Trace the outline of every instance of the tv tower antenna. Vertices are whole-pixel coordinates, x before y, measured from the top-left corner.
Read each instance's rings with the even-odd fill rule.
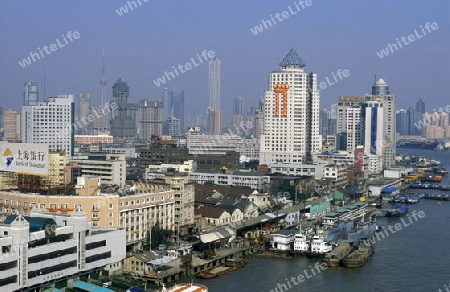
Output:
[[[102,86],[101,93],[101,104],[102,108],[104,108],[106,103],[106,91],[107,79],[105,76],[105,67],[106,67],[105,63],[106,55],[105,51],[105,47],[103,45],[102,60],[102,77],[100,80],[100,85]]]

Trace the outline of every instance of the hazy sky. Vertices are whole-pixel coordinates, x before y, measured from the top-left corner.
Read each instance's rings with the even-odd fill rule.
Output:
[[[321,108],[327,108],[341,95],[361,95],[370,92],[376,73],[389,83],[392,92],[398,99],[398,108],[414,105],[419,98],[423,98],[428,109],[444,107],[450,103],[448,91],[450,56],[450,1],[387,0],[369,1],[311,0],[312,5],[301,7],[298,1],[169,1],[135,0],[137,7],[131,11],[125,0],[80,0],[72,1],[46,0],[14,1],[2,1],[0,13],[0,63],[2,74],[0,80],[1,96],[0,107],[20,110],[24,82],[37,81],[40,87],[39,99],[43,101],[43,76],[46,71],[46,95],[90,93],[94,105],[100,103],[101,52],[103,44],[107,51],[106,76],[108,80],[108,100],[111,100],[111,86],[118,77],[124,78],[130,87],[130,102],[136,102],[152,93],[154,97],[160,97],[163,86],[157,87],[153,81],[180,64],[185,65],[203,51],[214,50],[222,62],[222,78],[221,103],[227,118],[235,96],[244,96],[247,106],[257,103],[267,86],[268,73],[279,68],[278,63],[293,46],[306,63],[306,71],[318,73],[319,81],[324,81],[339,69],[347,69],[351,75],[321,91]],[[185,90],[186,114],[204,113],[208,104],[208,65],[203,63],[167,82],[164,86]],[[55,45],[51,51],[23,68],[18,62],[30,56],[30,52],[39,53],[38,49],[55,44],[57,39],[63,46]],[[255,35],[250,29],[269,19],[274,18],[272,26]],[[419,37],[400,48],[396,40],[414,33],[416,29]],[[398,50],[381,59],[377,54],[389,44],[397,44]],[[436,22],[439,28],[424,35],[420,26],[424,27],[427,22]],[[79,38],[65,41],[63,37],[70,31],[79,31]],[[129,11],[121,16],[115,11],[127,5]],[[274,14],[284,12],[286,18],[279,21]]]

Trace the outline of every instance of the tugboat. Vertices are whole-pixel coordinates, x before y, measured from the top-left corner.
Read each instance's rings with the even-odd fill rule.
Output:
[[[374,247],[370,246],[359,245],[356,249],[346,256],[345,258],[341,260],[341,263],[344,267],[349,268],[354,268],[362,266],[370,257],[373,253],[373,248]]]
[[[387,210],[386,217],[398,217],[403,215],[407,213],[409,208],[403,205],[396,205],[394,209]]]

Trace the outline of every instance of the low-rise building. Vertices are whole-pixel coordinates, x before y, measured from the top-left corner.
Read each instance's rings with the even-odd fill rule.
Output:
[[[92,230],[85,214],[80,207],[68,214],[55,215],[44,210],[37,208],[31,212],[30,217],[24,217],[20,215],[12,215],[6,218],[4,223],[0,225],[0,252],[2,267],[0,271],[0,287],[3,291],[34,290],[62,279],[72,278],[99,269],[107,269],[112,272],[119,270],[126,253],[125,238],[125,230],[115,229]]]
[[[244,171],[235,172],[232,174],[214,171],[210,172],[202,171],[197,171],[195,172],[189,173],[189,180],[193,181],[199,184],[212,183],[216,185],[225,186],[244,186],[252,188],[250,189],[266,190],[270,184],[270,177],[262,175],[258,172],[242,172]]]
[[[279,230],[276,232],[271,234],[272,238],[271,240],[271,244],[272,248],[285,251],[288,250],[292,250],[295,234],[299,231],[295,230]]]

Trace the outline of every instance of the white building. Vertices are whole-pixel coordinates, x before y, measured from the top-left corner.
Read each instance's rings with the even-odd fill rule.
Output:
[[[279,64],[282,70],[270,73],[268,89],[265,93],[264,98],[264,128],[263,133],[260,138],[260,164],[270,165],[277,162],[298,163],[311,160],[311,154],[317,152],[321,149],[321,140],[319,134],[319,93],[317,89],[317,75],[313,73],[308,73],[304,72],[305,64],[294,49],[291,49]]]
[[[187,136],[187,147],[189,150],[189,154],[200,155],[198,154],[203,154],[224,155],[228,151],[237,151],[242,143],[242,138],[237,135],[228,133],[221,135],[210,135],[192,131],[188,131]]]
[[[365,101],[375,101],[380,100],[383,104],[383,137],[382,141],[383,147],[383,169],[390,168],[395,166],[396,144],[396,96],[390,94],[389,90],[389,86],[384,80],[380,78],[372,87],[372,95],[365,95]]]
[[[76,162],[82,170],[82,175],[86,176],[101,177],[101,184],[116,184],[122,187],[125,186],[126,174],[126,164],[125,155],[121,154],[107,154],[103,155],[99,155],[79,156],[74,159],[71,159],[70,162]]]
[[[216,185],[233,186],[247,186],[253,189],[264,190],[269,187],[270,183],[270,176],[264,176],[259,173],[248,173],[240,172],[233,174],[219,173],[199,172],[195,172],[189,173],[189,180],[202,184],[206,182],[211,182]]]
[[[259,158],[260,144],[258,139],[252,138],[254,139],[242,139],[242,143],[237,147],[236,151],[240,153],[241,161],[245,161],[258,160]]]
[[[121,269],[121,262],[125,257],[126,253],[125,238],[125,230],[115,229],[91,230],[90,225],[86,220],[86,215],[80,208],[69,215],[56,215],[40,210],[32,211],[30,217],[12,215],[5,220],[5,224],[0,225],[1,266],[0,273],[0,288],[4,291],[13,291],[25,289],[35,289],[68,277],[73,277],[95,269],[104,268],[114,271]]]
[[[22,142],[27,143],[38,143],[49,144],[49,151],[64,151],[68,157],[73,156],[74,152],[73,148],[74,134],[72,127],[74,127],[74,95],[62,95],[55,97],[48,97],[45,102],[40,102],[34,106],[22,106],[21,128]]]
[[[189,173],[193,172],[197,170],[197,162],[193,160],[189,160],[185,161],[181,164],[166,164],[154,165],[150,165],[145,169],[145,173],[144,178],[147,179],[154,179],[156,173],[166,173],[170,170],[173,170],[170,172],[184,172]],[[157,176],[158,178],[163,177],[165,176],[163,175],[161,176]]]
[[[336,132],[337,136],[336,147],[337,150],[342,150],[353,151],[356,146],[361,145],[354,139],[359,136],[356,131],[360,118],[360,104],[364,101],[364,97],[360,96],[341,96],[338,98],[337,109],[337,127]],[[348,141],[350,138],[350,142]]]

